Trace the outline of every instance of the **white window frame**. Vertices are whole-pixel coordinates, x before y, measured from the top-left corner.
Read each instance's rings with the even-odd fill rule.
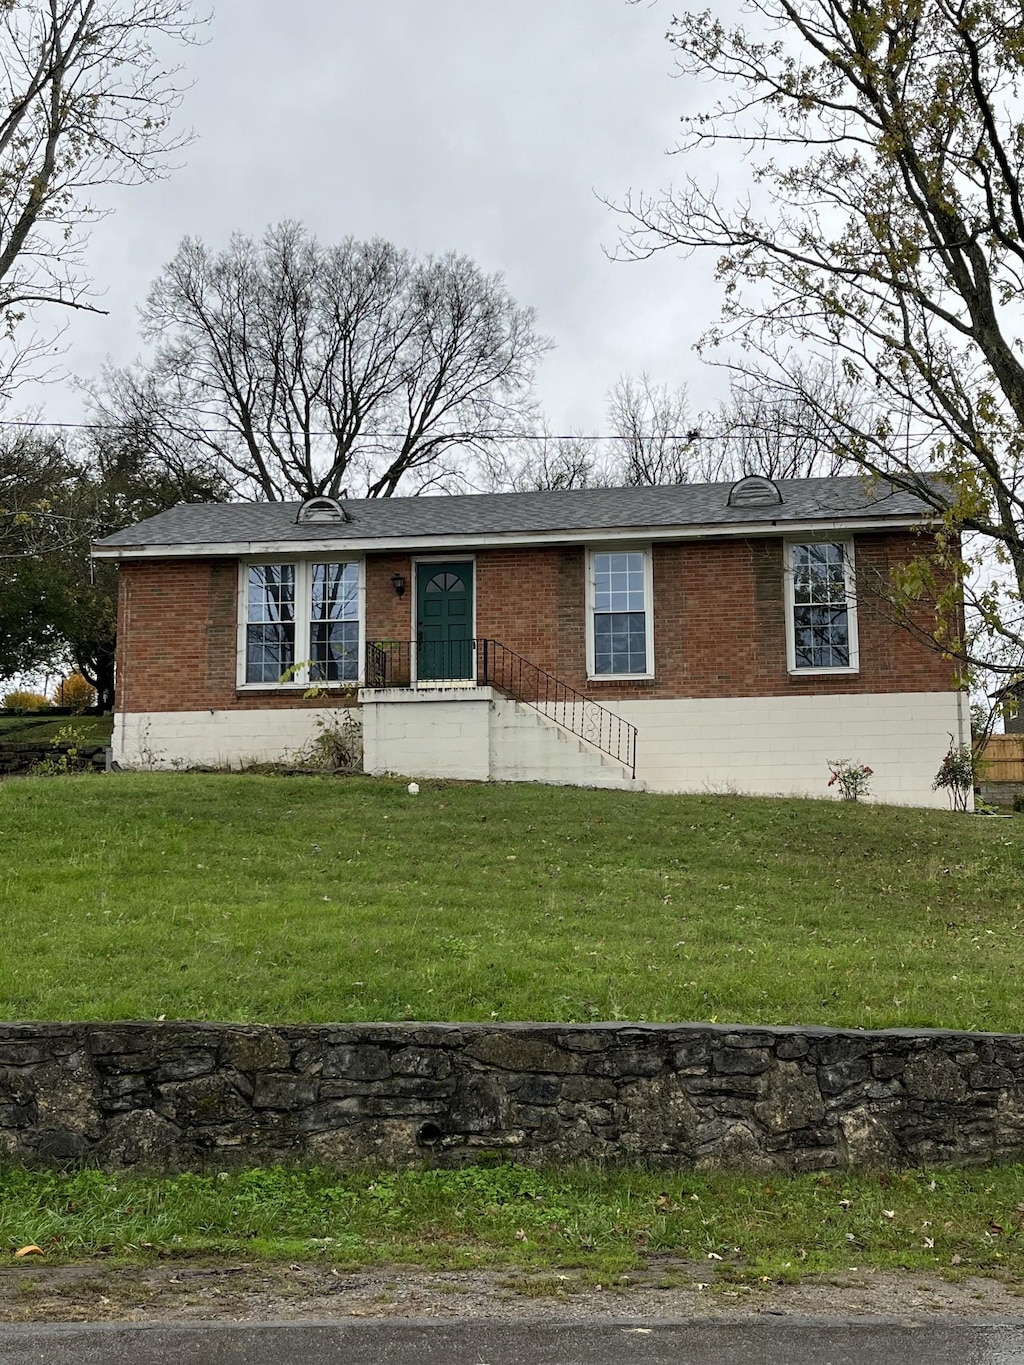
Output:
[[[596,545],[587,548],[586,560],[585,607],[586,662],[588,682],[598,683],[637,680],[650,680],[655,678],[653,564],[651,544],[618,544],[614,545]],[[596,591],[596,556],[615,553],[641,553],[644,558],[644,595],[646,672],[596,673],[594,623]]]
[[[825,675],[829,676],[855,674],[860,670],[854,540],[850,537],[818,535],[820,536],[794,538],[784,542],[785,605],[788,672],[793,676],[798,677]],[[850,664],[822,667],[798,667],[796,660],[795,619],[795,603],[793,552],[795,547],[822,544],[840,545],[843,551]]]
[[[247,682],[248,571],[255,566],[291,566],[295,572],[296,629],[295,638],[295,653],[297,662],[308,662],[311,656],[311,641],[312,569],[315,564],[356,564],[358,571],[358,645],[357,678],[349,680],[316,681],[314,685],[332,691],[341,691],[363,685],[365,661],[366,622],[365,599],[365,560],[361,556],[320,554],[306,556],[255,556],[239,561],[237,600],[236,685],[240,691],[303,691],[311,685],[307,666],[296,670],[294,676],[286,682]]]

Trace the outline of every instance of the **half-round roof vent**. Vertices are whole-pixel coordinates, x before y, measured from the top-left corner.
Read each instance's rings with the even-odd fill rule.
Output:
[[[324,495],[309,498],[301,504],[296,517],[296,523],[321,522],[348,522],[353,519],[337,499]]]
[[[783,501],[780,490],[771,479],[758,475],[750,475],[742,478],[732,485],[726,505],[740,507],[779,504]]]

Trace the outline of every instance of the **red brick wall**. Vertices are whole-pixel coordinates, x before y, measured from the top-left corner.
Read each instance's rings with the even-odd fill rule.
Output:
[[[479,635],[497,639],[549,672],[596,698],[743,696],[949,690],[954,684],[950,662],[893,621],[876,591],[895,565],[923,552],[921,536],[887,534],[854,537],[858,582],[859,673],[835,675],[790,675],[787,664],[782,540],[771,538],[654,544],[653,551],[655,678],[650,681],[587,680],[585,637],[585,549],[481,551],[477,558]],[[927,611],[920,612],[919,623],[927,628]]]
[[[302,707],[324,707],[324,699],[304,700],[301,689],[285,691],[244,691],[237,687],[238,593],[238,561],[214,559],[177,560],[126,562],[120,566],[119,613],[117,652],[117,710],[127,712]],[[335,693],[328,704],[346,705],[354,698]]]
[[[654,610],[656,678],[639,682],[587,681],[585,651],[584,548],[482,549],[476,556],[477,636],[495,639],[557,677],[599,698],[704,697],[947,690],[953,685],[951,664],[892,621],[870,586],[898,563],[923,551],[919,536],[878,534],[854,538],[860,593],[859,612],[860,670],[857,674],[792,676],[787,671],[782,541],[769,538],[657,544],[653,548]],[[130,561],[122,565],[118,643],[118,708],[127,712],[323,705],[302,700],[301,693],[240,690],[236,682],[238,564],[225,560]],[[409,555],[368,555],[366,569],[366,638],[410,640],[415,577]],[[399,599],[390,581],[396,571],[406,578],[406,593]]]

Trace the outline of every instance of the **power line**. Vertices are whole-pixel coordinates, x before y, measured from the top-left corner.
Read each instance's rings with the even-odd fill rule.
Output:
[[[488,438],[514,441],[563,442],[586,441],[618,441],[625,442],[641,440],[676,441],[689,444],[703,440],[733,438],[735,433],[703,433],[695,428],[684,433],[660,433],[648,436],[613,434],[495,432]],[[121,423],[46,421],[26,419],[0,419],[0,427],[52,430],[100,431],[116,431],[124,429]],[[406,438],[409,432],[360,432],[358,438],[366,440],[389,440]],[[202,435],[240,435],[234,428],[211,428],[202,428]],[[325,430],[311,430],[300,434],[317,437],[329,437],[336,434]],[[155,421],[152,427],[173,429],[173,424],[166,421]],[[263,434],[280,436],[290,434],[279,428]]]

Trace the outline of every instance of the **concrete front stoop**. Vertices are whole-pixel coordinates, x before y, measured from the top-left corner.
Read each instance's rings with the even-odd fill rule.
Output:
[[[491,776],[494,780],[546,782],[553,784],[643,790],[645,784],[634,779],[623,765],[563,728],[552,719],[532,707],[499,695],[495,699],[491,730]]]
[[[371,774],[393,773],[413,777],[446,777],[470,780],[519,781],[643,791],[645,784],[633,778],[625,766],[561,727],[554,719],[489,687],[441,685],[429,688],[361,688],[359,698],[363,719],[364,769]]]

